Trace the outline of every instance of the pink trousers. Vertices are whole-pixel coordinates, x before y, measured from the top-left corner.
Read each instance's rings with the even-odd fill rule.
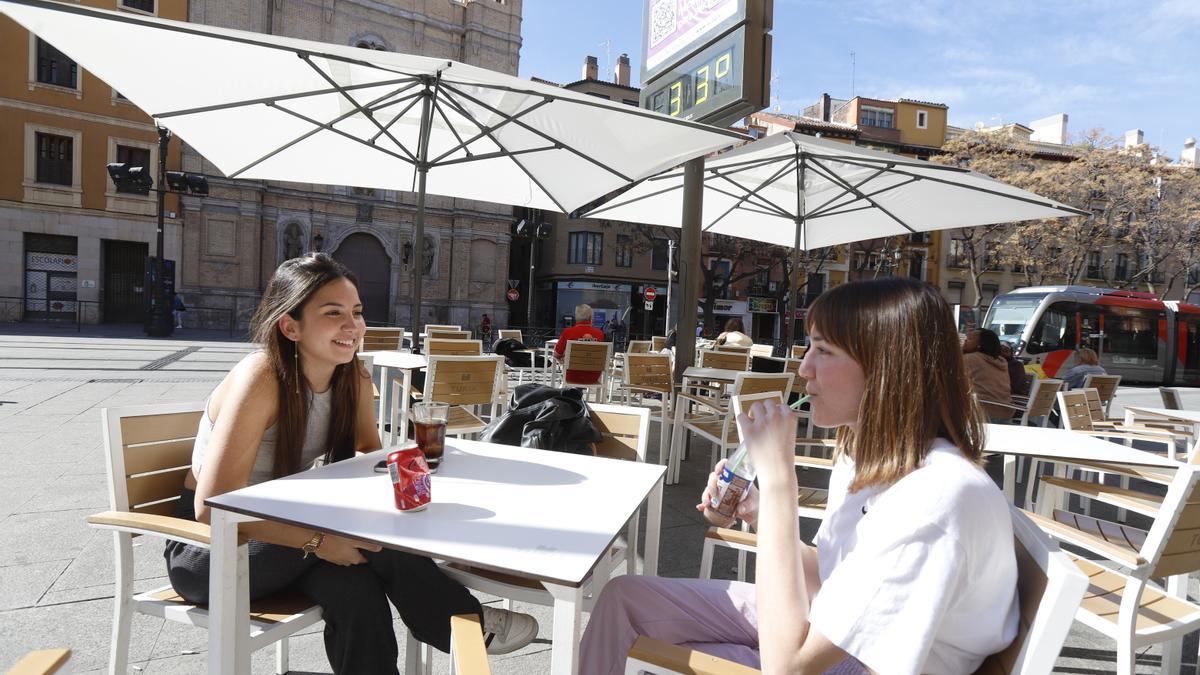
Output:
[[[604,588],[590,616],[580,649],[580,675],[622,675],[626,657],[637,637],[642,635],[687,647],[756,668],[759,664],[754,584],[733,581],[666,578],[627,575],[614,578]]]
[[[580,675],[623,675],[627,654],[639,635],[680,645],[755,668],[759,668],[758,637],[755,586],[745,582],[632,576],[616,577],[606,585],[591,614],[580,648]],[[865,675],[869,672],[856,659],[850,658],[829,671],[825,675]]]

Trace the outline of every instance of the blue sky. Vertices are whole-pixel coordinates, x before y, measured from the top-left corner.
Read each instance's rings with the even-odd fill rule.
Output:
[[[1068,131],[1073,135],[1098,127],[1117,137],[1133,127],[1143,129],[1146,140],[1176,160],[1186,137],[1200,134],[1200,0],[908,0],[775,0],[772,106],[793,114],[825,92],[837,98],[851,97],[851,51],[855,52],[854,93],[885,99],[904,97],[948,104],[951,124],[962,126],[1031,121],[1061,112],[1069,113]],[[605,72],[605,41],[611,40],[611,62],[626,51],[633,62],[633,85],[639,82],[642,0],[524,0],[520,74],[564,82],[579,79],[585,54],[595,55]]]

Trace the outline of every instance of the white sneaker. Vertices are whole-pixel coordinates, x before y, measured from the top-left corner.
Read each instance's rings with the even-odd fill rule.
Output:
[[[485,605],[482,606],[484,639],[488,654],[495,655],[507,654],[528,645],[537,635],[539,626],[537,620],[529,614],[514,612]]]

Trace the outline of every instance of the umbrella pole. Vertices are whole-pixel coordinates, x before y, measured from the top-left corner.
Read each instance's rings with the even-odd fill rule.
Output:
[[[796,311],[799,307],[799,296],[801,265],[801,252],[807,249],[806,234],[804,189],[805,167],[803,155],[797,147],[796,168],[797,176],[795,232],[794,246],[792,254],[790,285],[782,335],[784,336],[783,355],[786,358],[791,356],[792,346],[795,342],[795,319]]]
[[[426,180],[429,167],[428,158],[428,145],[432,120],[434,91],[432,87],[434,79],[428,76],[422,77],[425,89],[423,93],[421,125],[419,135],[417,161],[415,165],[418,176],[417,193],[417,210],[414,225],[413,258],[412,263],[413,277],[412,282],[411,319],[415,345],[415,337],[419,334],[421,326],[422,289],[425,252],[424,222],[426,195]]]
[[[698,277],[700,270],[701,228],[704,180],[704,159],[703,155],[684,163],[683,205],[681,223],[682,227],[680,249],[680,282],[676,344],[675,375],[676,381],[681,381],[683,371],[694,362],[695,353]]]

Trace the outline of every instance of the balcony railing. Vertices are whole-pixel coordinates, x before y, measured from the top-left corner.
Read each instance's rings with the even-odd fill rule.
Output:
[[[965,254],[959,254],[951,253],[946,255],[946,266],[950,268],[965,268],[968,266],[969,256]]]

